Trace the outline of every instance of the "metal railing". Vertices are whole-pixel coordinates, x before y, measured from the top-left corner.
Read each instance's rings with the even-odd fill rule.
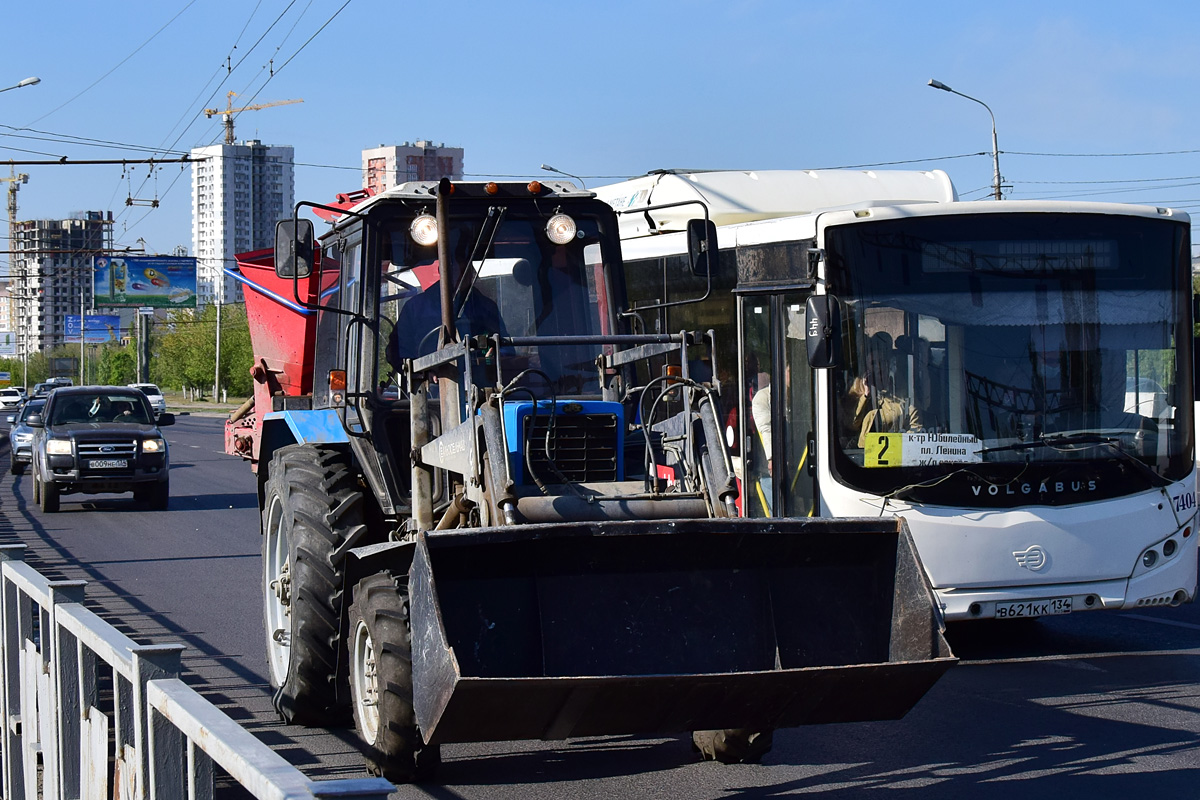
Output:
[[[182,644],[140,645],[83,606],[85,581],[50,581],[23,561],[25,545],[0,545],[0,753],[3,800],[212,800],[216,765],[259,800],[307,800],[334,795],[346,800],[386,797],[396,787],[379,778],[312,781],[180,679]]]

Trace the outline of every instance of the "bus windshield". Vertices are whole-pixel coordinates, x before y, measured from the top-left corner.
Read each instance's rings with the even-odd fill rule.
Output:
[[[1069,503],[1128,493],[1185,477],[1193,467],[1190,332],[1186,325],[1190,290],[1188,228],[1179,222],[1134,216],[1042,213],[912,217],[833,227],[826,234],[828,290],[841,301],[847,323],[843,365],[831,378],[834,468],[841,481],[862,490],[921,502],[989,506]]]

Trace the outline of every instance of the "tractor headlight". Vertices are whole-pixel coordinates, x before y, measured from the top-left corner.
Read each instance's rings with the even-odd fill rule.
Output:
[[[439,234],[436,218],[429,214],[422,214],[414,219],[410,226],[410,234],[415,243],[421,246],[431,246],[437,243]]]
[[[72,451],[71,441],[67,439],[48,439],[46,443],[46,453],[52,455],[70,455]]]
[[[576,237],[577,227],[573,218],[566,214],[558,213],[551,217],[546,226],[546,233],[551,242],[557,245],[565,245]]]

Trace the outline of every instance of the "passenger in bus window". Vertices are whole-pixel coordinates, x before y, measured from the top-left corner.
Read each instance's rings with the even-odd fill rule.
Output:
[[[772,444],[771,393],[770,377],[768,373],[760,373],[758,377],[758,390],[751,399],[751,416],[758,433],[765,458],[767,467],[767,476],[773,475]]]
[[[863,373],[856,376],[842,401],[839,415],[846,439],[863,448],[868,434],[874,432],[894,432],[917,431],[922,428],[921,416],[915,404],[908,398],[897,394],[891,383],[892,339],[886,332],[878,332],[870,337],[865,348]]]

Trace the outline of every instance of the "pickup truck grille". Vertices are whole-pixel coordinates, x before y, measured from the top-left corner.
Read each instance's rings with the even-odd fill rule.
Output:
[[[109,440],[93,440],[77,442],[78,466],[81,476],[96,478],[103,477],[118,478],[133,474],[137,464],[137,441],[128,439],[113,439]],[[124,461],[124,466],[98,466],[101,461]]]
[[[80,458],[131,458],[137,455],[137,441],[128,439],[113,439],[111,440],[93,440],[77,442],[77,451]]]

